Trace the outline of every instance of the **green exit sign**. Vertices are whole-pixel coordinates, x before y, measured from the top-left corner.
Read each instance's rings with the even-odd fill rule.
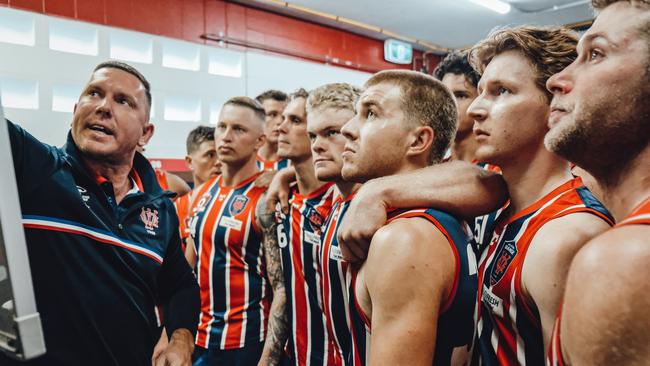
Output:
[[[386,39],[384,45],[384,59],[389,62],[397,64],[408,64],[412,63],[413,50],[411,45],[408,43],[400,41],[393,39]]]

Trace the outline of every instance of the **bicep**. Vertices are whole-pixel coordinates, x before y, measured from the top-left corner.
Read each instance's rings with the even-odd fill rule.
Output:
[[[373,241],[365,267],[366,271],[364,276],[372,306],[371,364],[390,364],[431,365],[434,354],[439,309],[451,291],[455,270],[455,261],[447,239],[434,227],[427,222],[420,225],[396,225],[393,221],[390,235],[380,230]]]
[[[576,213],[549,222],[540,229],[530,244],[522,271],[522,286],[526,294],[532,299],[539,312],[542,328],[545,350],[549,343],[556,315],[563,297],[568,271],[572,260],[580,248],[589,240],[599,233],[610,227],[607,223],[593,215],[586,213]]]

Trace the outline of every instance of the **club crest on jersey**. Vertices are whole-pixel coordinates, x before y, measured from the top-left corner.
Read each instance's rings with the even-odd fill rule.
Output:
[[[87,190],[83,187],[79,186],[76,186],[81,197],[85,205],[88,206],[88,203],[87,203],[90,198],[91,197],[87,194]]]
[[[249,198],[243,195],[239,195],[235,197],[234,197],[233,201],[230,203],[229,210],[231,216],[235,216],[239,214],[245,209],[247,204],[249,200]]]
[[[320,235],[322,230],[322,228],[324,221],[323,217],[320,215],[318,211],[311,207],[309,207],[306,213],[306,217],[309,224],[313,232],[314,232]]]
[[[149,234],[154,235],[156,234],[154,230],[158,228],[159,219],[157,210],[149,208],[145,208],[143,207],[141,211],[140,218],[144,224],[146,230]]]
[[[504,275],[517,253],[516,241],[512,240],[506,240],[496,256],[495,257],[496,259],[493,266],[490,276],[490,285],[493,286],[497,284],[501,279]]]

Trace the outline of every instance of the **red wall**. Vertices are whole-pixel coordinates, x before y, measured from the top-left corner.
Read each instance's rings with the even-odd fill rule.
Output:
[[[350,68],[373,72],[385,69],[396,68],[411,69],[411,65],[397,65],[385,62],[383,58],[383,42],[344,31],[220,0],[0,0],[0,5],[52,15],[59,16],[180,39],[203,44],[212,42],[200,38],[201,34],[223,32],[225,36],[244,40],[286,50],[292,52],[320,57],[338,58],[342,64],[349,60],[353,64]],[[429,57],[429,71],[440,61],[438,57]],[[421,52],[415,52],[416,66],[421,67]]]

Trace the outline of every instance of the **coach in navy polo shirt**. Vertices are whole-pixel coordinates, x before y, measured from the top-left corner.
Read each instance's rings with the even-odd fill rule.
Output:
[[[181,251],[177,218],[170,198],[174,193],[162,190],[156,182],[155,173],[145,158],[136,151],[136,147],[145,145],[153,133],[153,125],[149,123],[151,100],[149,84],[139,72],[127,64],[111,61],[97,66],[75,107],[71,131],[63,149],[43,144],[19,127],[8,122],[37,306],[42,320],[47,353],[27,365],[151,365],[153,348],[160,335],[161,317],[170,336],[168,346],[155,361],[155,365],[190,365],[199,310],[199,290],[194,276]],[[14,363],[0,356],[0,366]]]

